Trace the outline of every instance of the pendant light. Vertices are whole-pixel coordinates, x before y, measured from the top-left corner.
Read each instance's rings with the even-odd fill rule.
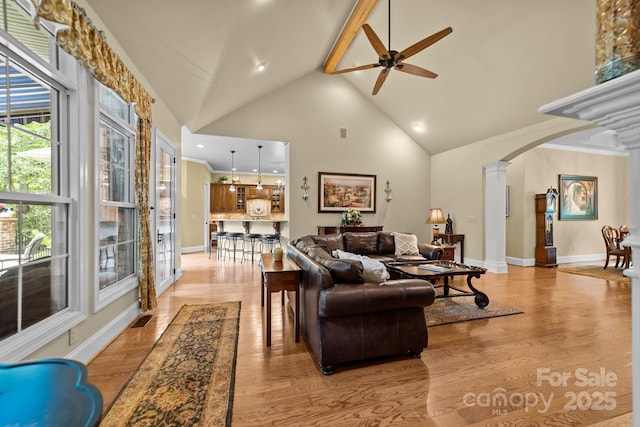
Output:
[[[229,188],[230,193],[231,192],[235,192],[236,190],[236,189],[233,183],[234,182],[233,178],[234,164],[234,156],[235,150],[231,150],[231,154],[232,158],[231,163],[231,184]]]
[[[256,186],[257,191],[258,190],[262,190],[263,188],[261,181],[261,153],[262,145],[258,145],[259,153],[259,157],[258,176],[258,182]]]

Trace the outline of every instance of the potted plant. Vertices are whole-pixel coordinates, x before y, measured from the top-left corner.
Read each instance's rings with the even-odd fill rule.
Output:
[[[228,177],[225,175],[221,175],[219,178],[219,182],[223,184],[226,184],[228,180]]]
[[[344,211],[342,215],[342,219],[341,224],[343,226],[362,226],[362,219],[360,211],[354,208],[348,208],[348,210]]]

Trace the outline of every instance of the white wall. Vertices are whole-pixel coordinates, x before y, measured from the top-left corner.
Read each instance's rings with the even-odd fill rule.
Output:
[[[294,238],[317,232],[316,225],[337,225],[340,221],[340,213],[318,213],[318,172],[334,172],[372,174],[377,176],[377,213],[364,215],[364,225],[383,225],[386,230],[415,232],[422,241],[430,241],[430,227],[424,224],[430,204],[430,156],[408,136],[341,77],[328,75],[315,71],[233,113],[203,131],[210,134],[285,141],[290,143],[290,167],[287,186],[287,206],[290,222],[283,230],[284,237]],[[305,202],[300,188],[304,175],[309,179],[309,199]],[[386,203],[384,189],[387,179],[393,191],[391,203]],[[347,128],[347,139],[340,139],[341,127]]]

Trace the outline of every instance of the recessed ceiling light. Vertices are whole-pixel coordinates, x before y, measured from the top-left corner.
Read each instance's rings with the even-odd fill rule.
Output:
[[[234,167],[230,170],[235,171],[238,169]]]
[[[197,144],[196,147],[199,148],[204,148],[204,145],[200,144]]]
[[[424,125],[423,125],[420,123],[415,123],[413,126],[416,131],[420,132],[424,131]]]
[[[257,71],[260,72],[264,71],[265,67],[266,66],[262,63],[261,63],[257,65],[256,68]]]
[[[273,173],[278,173],[278,171],[277,170],[273,170]]]
[[[252,172],[256,172],[259,170],[256,169],[252,169]]]

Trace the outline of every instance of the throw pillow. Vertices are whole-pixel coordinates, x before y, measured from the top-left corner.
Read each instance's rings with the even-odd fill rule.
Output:
[[[347,259],[343,260],[332,258],[320,258],[316,261],[330,271],[333,282],[337,284],[338,283],[361,284],[365,282],[363,275],[363,267],[362,263],[356,260],[349,260]]]
[[[418,246],[417,237],[415,234],[403,233],[394,232],[395,254],[396,256],[405,255],[419,255],[419,251]]]
[[[379,261],[366,256],[337,250],[332,254],[340,259],[349,260],[356,260],[361,262],[363,267],[363,275],[366,282],[382,283],[389,279],[390,275],[387,270],[384,264]]]

